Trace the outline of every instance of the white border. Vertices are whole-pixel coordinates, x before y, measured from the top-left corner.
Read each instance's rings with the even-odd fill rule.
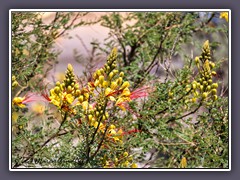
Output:
[[[9,12],[9,67],[9,119],[9,171],[231,171],[231,10],[229,9],[10,9]],[[134,11],[145,12],[145,11],[160,12],[158,11],[167,12],[171,11],[178,12],[186,11],[189,12],[191,11],[196,12],[220,12],[224,11],[229,13],[229,42],[228,40],[229,46],[229,72],[228,70],[229,79],[228,77],[229,83],[229,98],[228,102],[229,114],[229,169],[197,169],[199,168],[191,169],[141,169],[143,168],[135,169],[46,169],[48,168],[42,169],[37,169],[33,168],[33,169],[28,168],[24,169],[12,169],[11,164],[11,129],[11,98],[12,100],[11,93],[11,63],[12,65],[11,56],[11,13],[16,11],[37,12],[52,12],[61,11],[70,12],[74,11],[91,12],[130,12]]]

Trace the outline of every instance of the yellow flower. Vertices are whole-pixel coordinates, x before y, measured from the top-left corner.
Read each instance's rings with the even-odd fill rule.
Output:
[[[113,91],[111,88],[106,88],[105,91],[105,96],[106,96],[110,95]]]
[[[67,102],[70,104],[74,101],[74,96],[73,98],[72,94],[67,94],[66,97]]]
[[[25,97],[15,97],[12,102],[14,103],[12,104],[18,106],[22,108],[26,107],[23,103],[25,99]]]
[[[228,23],[228,12],[221,12],[220,14],[220,18],[224,18]]]
[[[89,109],[88,108],[88,104],[89,105],[88,101],[84,101],[82,104],[82,108],[85,110]]]
[[[125,96],[127,97],[131,95],[129,94],[131,94],[129,89],[127,88],[125,88],[122,93],[122,94],[120,95]]]
[[[60,107],[61,104],[60,101],[54,100],[56,99],[51,99],[51,103],[58,107]],[[50,96],[50,98],[51,98],[51,97]]]

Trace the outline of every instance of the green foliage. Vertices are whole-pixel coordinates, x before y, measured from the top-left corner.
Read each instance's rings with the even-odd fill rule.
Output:
[[[105,65],[94,73],[87,72],[83,77],[75,77],[73,73],[73,67],[69,64],[64,82],[57,82],[55,87],[51,89],[48,98],[49,103],[40,113],[28,112],[28,108],[24,106],[24,99],[19,98],[20,93],[28,91],[15,88],[23,84],[28,88],[32,78],[43,74],[43,65],[56,62],[58,53],[53,51],[54,40],[68,30],[88,23],[81,21],[76,25],[72,22],[77,16],[81,17],[86,14],[57,13],[54,22],[48,25],[44,24],[37,13],[20,13],[15,12],[12,16],[12,88],[15,92],[12,110],[12,167],[81,168],[122,168],[137,167],[164,168],[229,168],[229,149],[228,88],[224,72],[228,72],[223,67],[227,64],[228,54],[220,49],[228,49],[228,27],[223,23],[215,27],[209,26],[213,18],[219,18],[219,13],[215,12],[204,21],[199,17],[197,12],[154,12],[108,13],[100,18],[101,25],[110,29],[109,35],[102,46],[96,41],[92,42],[94,51],[99,50],[109,55]],[[30,90],[38,88],[33,83]],[[118,48],[118,56],[115,47],[112,52],[113,46]],[[20,73],[22,67],[27,69]],[[127,86],[121,89],[124,83]]]

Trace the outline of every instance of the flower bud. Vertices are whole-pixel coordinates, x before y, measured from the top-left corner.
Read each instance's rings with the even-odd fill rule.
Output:
[[[99,76],[103,75],[102,74],[100,69],[96,71],[96,74]]]
[[[92,121],[93,116],[91,114],[89,115],[88,116],[89,121]]]
[[[119,90],[124,89],[130,86],[129,82],[127,81],[125,81],[120,88],[121,89]]]
[[[216,88],[214,89],[218,88],[218,83],[213,83],[212,86],[212,88]]]
[[[111,83],[111,87],[110,85],[111,89],[115,90],[117,88],[118,84],[114,81],[112,82]]]
[[[84,93],[85,100],[88,100],[89,98],[89,93]]]
[[[54,89],[54,91],[57,95],[58,93],[59,95],[60,89],[57,85]]]
[[[71,92],[72,90],[71,86],[68,86],[67,88],[67,92]]]
[[[218,97],[217,95],[214,95],[213,98],[214,101],[216,101]]]
[[[128,152],[124,152],[123,155],[125,157],[129,156],[128,155]]]
[[[84,99],[83,95],[80,95],[78,99],[80,103],[82,103]]]
[[[115,73],[111,72],[109,74],[109,79],[111,80],[113,78],[114,74]]]
[[[214,76],[216,76],[217,73],[214,71],[213,71],[210,73]]]
[[[117,80],[117,84],[120,85],[122,84],[122,79],[123,81],[122,77],[119,77]]]
[[[102,75],[100,76],[99,77],[99,82],[102,86],[102,84],[104,80],[104,76]]]
[[[217,94],[217,89],[212,89],[211,92],[214,96],[215,95]]]
[[[200,61],[198,56],[196,57],[195,58],[195,63],[198,64],[199,64]]]
[[[95,80],[94,85],[96,88],[99,84],[99,80],[97,80],[99,79]]]
[[[122,77],[124,76],[124,72],[120,72],[119,76]]]
[[[82,93],[81,92],[78,88],[78,91],[77,89],[75,95],[78,96]]]
[[[208,94],[205,92],[202,94],[202,98],[205,99],[206,98]]]
[[[67,68],[71,73],[73,70],[73,68],[71,64],[68,64],[68,68]]]

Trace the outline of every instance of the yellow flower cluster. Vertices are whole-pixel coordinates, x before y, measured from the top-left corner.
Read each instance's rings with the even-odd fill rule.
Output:
[[[216,72],[212,70],[215,66],[215,65],[211,60],[211,56],[210,51],[209,42],[207,39],[204,44],[202,49],[202,53],[201,56],[195,58],[195,62],[198,68],[200,75],[190,84],[192,85],[187,86],[186,90],[189,91],[191,90],[193,94],[192,98],[191,99],[192,102],[196,102],[198,100],[196,99],[205,100],[211,97],[214,101],[217,100],[217,91],[218,85],[217,83],[213,83],[212,76],[216,76]]]
[[[125,103],[130,101],[132,99],[130,97],[131,93],[129,89],[130,83],[123,80],[124,74],[123,72],[119,72],[116,68],[117,53],[117,49],[115,47],[109,56],[105,65],[101,68],[95,71],[92,76],[91,81],[87,82],[81,89],[77,83],[76,84],[75,76],[73,72],[73,68],[69,63],[67,70],[63,83],[57,82],[54,88],[51,89],[49,98],[51,103],[58,107],[59,109],[74,112],[76,112],[74,108],[81,105],[83,115],[82,117],[90,127],[95,129],[98,137],[105,135],[105,140],[101,148],[112,146],[112,145],[116,146],[121,147],[124,133],[121,128],[117,128],[114,124],[109,123],[109,116],[108,109],[114,107],[119,107],[123,110],[125,110]],[[121,155],[121,161],[117,161],[124,167],[138,167],[127,158],[126,151],[125,155]],[[118,165],[109,160],[111,155],[106,155],[104,166],[107,167]]]
[[[122,72],[118,73],[120,72],[114,68],[116,68],[117,50],[115,47],[108,58],[107,62],[104,67],[97,70],[93,75],[93,83],[89,83],[89,87],[93,90],[97,90],[97,92],[101,92],[102,93],[102,97],[105,98],[105,97],[109,100],[115,102],[115,105],[125,110],[123,103],[131,100],[130,97],[131,91],[130,93],[129,87],[130,85],[128,81],[123,81],[124,73]]]
[[[68,66],[65,77],[63,83],[57,82],[56,83],[55,87],[50,90],[50,94],[49,98],[51,103],[58,107],[58,108],[63,110],[71,105],[75,99],[79,97],[80,93],[79,86],[76,82],[74,73],[73,72],[73,68],[71,64],[68,64]]]
[[[110,159],[109,159],[106,154],[102,159],[103,167],[106,168],[114,168],[118,167],[123,168],[138,168],[138,165],[137,164],[133,162],[133,159],[131,155],[126,151],[124,152],[119,154],[118,157],[117,157]]]
[[[224,18],[228,23],[228,12],[221,12],[220,14],[220,18]]]

